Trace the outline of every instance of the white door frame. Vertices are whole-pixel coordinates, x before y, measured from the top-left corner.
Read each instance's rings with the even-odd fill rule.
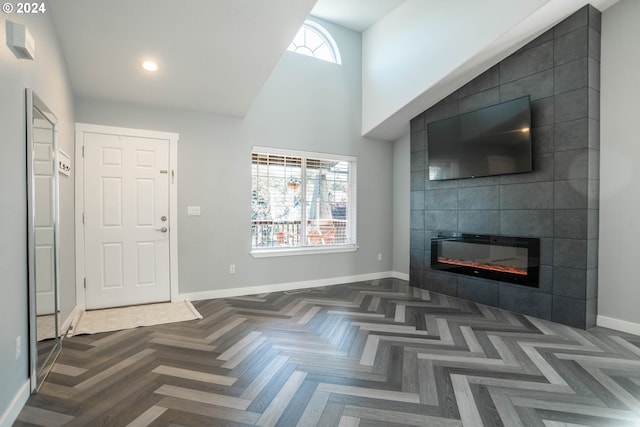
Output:
[[[169,182],[169,247],[170,289],[171,301],[179,301],[178,266],[178,251],[177,242],[178,238],[177,199],[178,180],[177,171],[177,146],[179,139],[179,134],[175,133],[126,128],[89,124],[76,123],[75,132],[75,220],[76,252],[76,302],[77,308],[82,310],[86,309],[85,274],[85,236],[83,223],[84,203],[84,159],[83,155],[84,133],[100,133],[169,140],[169,167],[170,171]]]

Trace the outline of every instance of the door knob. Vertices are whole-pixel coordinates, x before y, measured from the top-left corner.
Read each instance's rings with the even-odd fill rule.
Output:
[[[167,227],[161,227],[163,228],[156,229],[156,231],[161,231],[159,232],[165,233],[169,230],[168,229]]]

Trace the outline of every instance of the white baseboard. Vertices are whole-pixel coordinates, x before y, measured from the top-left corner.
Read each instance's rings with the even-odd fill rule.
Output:
[[[0,427],[11,427],[16,420],[21,411],[26,403],[30,395],[30,383],[28,379],[25,384],[18,391],[7,408],[4,412],[0,418]]]
[[[391,277],[407,281],[411,280],[410,279],[410,277],[408,273],[404,273],[393,271],[391,273],[392,276]]]
[[[60,331],[62,337],[66,336],[66,334],[75,318],[82,312],[82,308],[79,307],[81,306],[76,305],[72,311],[62,324]]]
[[[640,324],[619,319],[598,315],[596,318],[596,325],[599,326],[624,332],[640,336]]]
[[[304,281],[255,286],[240,287],[225,289],[188,293],[181,293],[178,299],[194,301],[209,299],[224,298],[259,294],[272,292],[285,291],[334,285],[394,277],[399,279],[408,280],[408,274],[406,278],[397,276],[403,273],[389,272],[381,272],[377,273],[337,277],[324,279]]]

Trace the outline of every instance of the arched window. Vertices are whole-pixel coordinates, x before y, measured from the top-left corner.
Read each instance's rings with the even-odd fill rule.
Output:
[[[337,64],[341,64],[341,57],[335,41],[327,31],[327,30],[317,23],[307,19],[289,46],[288,50]]]

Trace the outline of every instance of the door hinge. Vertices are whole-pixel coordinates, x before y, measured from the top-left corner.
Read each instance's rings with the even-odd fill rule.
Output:
[[[85,221],[85,214],[83,211],[82,216],[82,222],[84,225]]]
[[[84,289],[86,289],[86,278],[83,279]]]
[[[84,159],[85,153],[85,146],[82,146],[82,156]]]

